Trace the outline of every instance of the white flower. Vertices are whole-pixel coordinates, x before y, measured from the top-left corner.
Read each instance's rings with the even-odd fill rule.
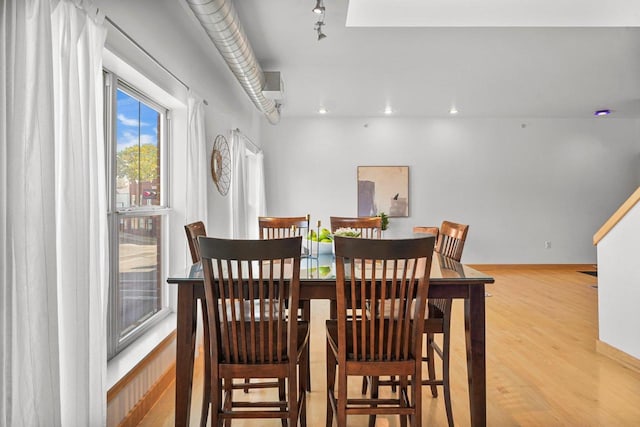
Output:
[[[359,237],[362,233],[359,231],[349,227],[344,227],[346,228],[340,228],[338,229],[334,232],[334,236],[353,237]]]

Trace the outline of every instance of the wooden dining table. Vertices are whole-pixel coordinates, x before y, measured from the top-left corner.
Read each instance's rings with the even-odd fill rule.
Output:
[[[429,298],[451,298],[464,300],[465,331],[471,426],[486,426],[486,380],[485,331],[485,284],[493,283],[495,279],[483,273],[442,255],[434,253],[430,277]],[[167,279],[168,283],[177,285],[178,291],[177,324],[175,417],[175,427],[185,427],[189,425],[196,339],[197,309],[200,300],[204,300],[203,274],[200,264],[196,263],[182,273],[173,275]],[[335,271],[332,254],[322,255],[312,258],[303,258],[301,262],[300,299],[307,305],[313,300],[328,300],[334,302],[336,298],[335,281]]]

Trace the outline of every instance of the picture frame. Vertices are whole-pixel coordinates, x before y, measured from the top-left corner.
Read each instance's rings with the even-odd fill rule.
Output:
[[[374,216],[383,213],[390,217],[409,217],[409,166],[357,166],[358,205],[358,216]]]

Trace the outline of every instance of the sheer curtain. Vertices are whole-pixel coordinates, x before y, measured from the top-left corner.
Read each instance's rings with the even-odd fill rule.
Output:
[[[0,54],[2,76],[0,82],[0,101],[3,107],[0,113],[0,229],[0,337],[0,426],[7,426],[97,426],[106,424],[106,302],[108,255],[105,166],[102,115],[102,67],[101,54],[106,32],[102,24],[96,24],[90,3],[81,1],[28,0],[3,2],[1,7]]]
[[[262,150],[255,146],[236,129],[232,133],[232,177],[231,186],[232,208],[231,217],[233,238],[258,238],[258,217],[264,215],[266,211],[265,195],[264,162]]]
[[[208,177],[206,149],[205,118],[204,103],[202,99],[190,91],[188,102],[188,122],[187,155],[186,217],[187,223],[198,221],[203,221],[206,226],[207,206],[207,191],[206,187]]]

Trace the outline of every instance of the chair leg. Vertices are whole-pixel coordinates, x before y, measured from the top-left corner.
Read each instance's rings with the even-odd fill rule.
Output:
[[[206,427],[210,403],[212,402],[211,397],[211,360],[209,326],[206,304],[203,299],[201,302],[201,307],[203,323],[203,332],[204,336],[203,343],[204,350],[203,354],[204,360],[204,370],[203,393],[200,423],[200,427]]]
[[[347,425],[346,419],[347,419],[346,413],[347,399],[347,377],[343,369],[339,369],[339,386],[337,404],[337,423],[338,427],[346,427]]]
[[[448,315],[445,319],[442,350],[443,358],[442,362],[443,364],[443,389],[447,418],[449,427],[454,427],[450,390],[450,335],[449,331],[450,329],[450,308]]]
[[[290,370],[290,374],[287,383],[288,391],[287,389],[288,405],[289,413],[288,422],[289,427],[297,427],[298,423],[298,388],[297,373],[295,369],[292,373]]]
[[[426,339],[426,344],[428,376],[430,381],[432,381],[430,386],[432,395],[434,398],[438,396],[437,386],[433,383],[436,379],[435,370],[435,353],[433,345],[434,343],[434,334],[428,333]]]
[[[219,416],[222,405],[222,381],[218,379],[213,381],[212,382],[212,386],[210,391],[211,399],[211,426],[219,427],[221,421]]]
[[[422,427],[422,400],[421,379],[422,375],[421,368],[421,364],[420,360],[416,367],[416,371],[412,377],[411,390],[412,388],[412,400],[411,402],[415,409],[415,412],[412,421],[412,427]]]
[[[223,386],[224,394],[220,396],[222,397],[222,402],[221,407],[223,412],[228,412],[232,410],[233,392],[233,379],[230,377],[223,379]],[[224,419],[224,423],[223,423],[225,427],[231,427],[231,419]],[[218,419],[218,424],[222,424],[222,419]]]
[[[282,401],[286,401],[286,395],[287,395],[285,379],[283,378],[279,378],[278,381],[278,393],[279,399],[282,403]]]
[[[362,378],[361,394],[364,395],[367,393],[368,385],[368,377],[364,376]]]
[[[406,376],[400,376],[399,379],[399,398],[401,401],[406,398],[408,399],[403,402],[407,404],[402,406],[409,406],[413,400],[413,398],[409,403],[408,386],[408,381]],[[400,415],[400,427],[407,427],[407,423],[409,416]],[[414,393],[414,390],[411,391]]]
[[[331,402],[331,396],[334,395],[335,388],[336,370],[337,361],[328,343],[327,342],[326,349],[326,376],[327,390],[326,413],[326,427],[332,427],[333,421],[333,408]]]
[[[377,399],[379,396],[379,377],[369,377],[371,381],[371,399]],[[376,414],[370,414],[369,417],[369,427],[375,427],[376,418]],[[378,405],[373,404],[373,408],[374,407]]]
[[[306,392],[308,387],[307,380],[307,373],[310,371],[309,364],[308,354],[306,350],[303,350],[297,367],[298,371],[298,375],[300,379],[298,386],[299,411],[300,415],[300,427],[306,427]],[[309,347],[309,343],[307,341],[307,348]]]
[[[310,324],[311,318],[311,310],[310,306],[311,302],[309,301],[300,301],[300,303],[302,314],[302,319]],[[311,391],[311,386],[310,369],[307,369],[306,374],[306,391],[309,392]],[[310,363],[310,347],[309,342],[306,347],[307,359],[308,363]]]

